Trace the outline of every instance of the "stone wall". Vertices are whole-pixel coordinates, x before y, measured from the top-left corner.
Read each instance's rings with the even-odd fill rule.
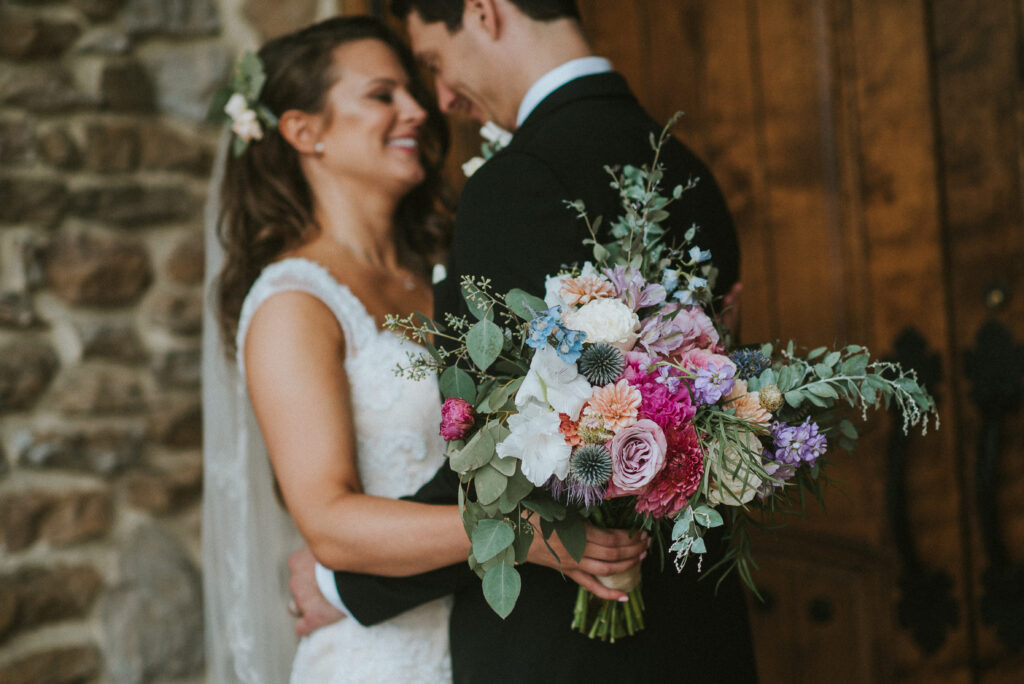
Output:
[[[202,211],[218,131],[201,122],[211,93],[227,80],[238,49],[338,9],[335,2],[307,0],[0,0],[0,683],[28,683],[204,681],[199,539],[202,467],[199,377],[203,266]]]

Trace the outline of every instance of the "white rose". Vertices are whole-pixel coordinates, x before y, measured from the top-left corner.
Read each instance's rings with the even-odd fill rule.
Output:
[[[639,337],[638,333],[640,326],[637,314],[627,305],[615,298],[602,298],[591,301],[577,310],[568,312],[563,315],[563,322],[568,328],[585,332],[587,336],[586,341],[592,343],[605,343],[616,347],[623,351],[628,351],[632,349]]]
[[[249,142],[262,139],[262,130],[260,125],[256,118],[255,112],[247,109],[236,118],[232,127],[232,131],[241,139]]]
[[[533,485],[542,486],[553,475],[562,480],[567,476],[572,447],[567,444],[560,430],[560,417],[546,406],[530,401],[509,418],[508,425],[511,433],[495,447],[497,454],[504,458],[515,458],[520,460],[523,474]]]
[[[762,484],[762,479],[753,471],[754,463],[759,468],[762,464],[761,456],[762,448],[760,442],[754,434],[745,432],[737,435],[740,444],[731,441],[724,450],[718,439],[711,443],[709,456],[712,460],[711,470],[712,474],[708,495],[708,502],[713,506],[722,503],[729,505],[740,505],[751,501],[758,492]]]
[[[520,409],[531,403],[538,403],[543,406],[550,406],[556,413],[565,413],[574,420],[578,419],[582,407],[591,396],[593,389],[586,379],[578,373],[577,366],[563,361],[552,346],[549,344],[534,354],[529,371],[516,395],[515,402]]]
[[[234,120],[238,119],[244,112],[248,110],[248,104],[246,99],[241,93],[234,93],[229,99],[224,108],[224,111]]]

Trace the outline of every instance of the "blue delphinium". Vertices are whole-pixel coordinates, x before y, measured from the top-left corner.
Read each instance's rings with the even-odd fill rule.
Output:
[[[583,347],[583,343],[586,337],[586,332],[565,328],[564,326],[558,325],[555,331],[555,335],[557,343],[555,347],[556,352],[561,359],[568,364],[574,364],[578,360],[582,353]]]
[[[549,338],[555,331],[561,327],[560,314],[561,310],[561,306],[556,306],[540,312],[535,312],[535,316],[530,322],[528,328],[528,335],[525,341],[527,345],[539,350],[544,348],[547,344]]]

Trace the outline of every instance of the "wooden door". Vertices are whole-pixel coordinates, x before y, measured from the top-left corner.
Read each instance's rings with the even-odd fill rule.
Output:
[[[942,428],[905,439],[885,415],[865,424],[857,453],[833,455],[826,510],[757,539],[758,580],[768,600],[751,606],[762,682],[1024,682],[1021,640],[1024,609],[1024,446],[1020,375],[1024,349],[1024,185],[1023,1],[1012,0],[580,0],[585,26],[597,52],[612,59],[649,111],[662,121],[679,109],[687,114],[675,132],[707,161],[728,198],[740,231],[743,253],[742,336],[747,341],[794,337],[807,346],[855,341],[918,367],[940,400]],[[455,163],[476,149],[475,125],[456,127]],[[451,179],[461,184],[454,162]]]

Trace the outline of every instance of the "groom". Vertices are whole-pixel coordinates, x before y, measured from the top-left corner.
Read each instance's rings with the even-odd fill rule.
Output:
[[[651,163],[653,153],[648,139],[662,128],[641,109],[622,77],[604,59],[594,56],[584,38],[574,0],[392,0],[392,11],[405,21],[416,57],[434,74],[440,104],[446,112],[460,111],[480,121],[490,120],[515,133],[507,148],[490,159],[467,181],[459,205],[448,275],[435,289],[435,318],[442,321],[444,312],[468,313],[458,291],[462,274],[488,277],[498,292],[517,287],[542,294],[545,274],[556,273],[561,265],[591,258],[591,250],[583,245],[587,230],[563,202],[583,198],[590,216],[616,217],[620,203],[603,166]],[[715,592],[715,577],[700,582],[693,562],[679,575],[669,567],[661,573],[656,552],[643,565],[647,629],[614,644],[593,641],[568,629],[577,588],[554,570],[530,564],[521,566],[522,592],[514,612],[503,621],[486,604],[477,577],[462,564],[411,578],[383,578],[337,572],[333,578],[345,608],[362,624],[373,625],[439,596],[455,594],[450,634],[455,682],[661,682],[668,681],[755,682],[756,672],[744,598],[733,572]],[[666,189],[699,177],[699,183],[672,206],[670,242],[681,242],[684,230],[695,224],[699,229],[695,243],[710,251],[720,271],[717,292],[724,295],[738,281],[738,245],[725,201],[706,166],[674,138],[662,150]],[[447,464],[412,498],[435,503],[455,503],[458,480]]]

